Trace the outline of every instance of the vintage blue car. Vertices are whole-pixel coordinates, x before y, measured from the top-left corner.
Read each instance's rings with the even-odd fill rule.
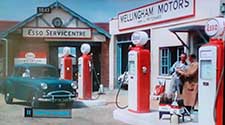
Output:
[[[67,106],[71,106],[75,97],[77,96],[76,90],[78,85],[74,82],[69,80],[65,80],[59,79],[59,75],[58,71],[54,66],[46,64],[20,64],[15,66],[13,74],[6,79],[3,85],[4,85],[5,102],[8,104],[12,103],[14,98],[27,101],[30,102],[32,107],[37,107],[43,102],[59,103],[63,103]]]

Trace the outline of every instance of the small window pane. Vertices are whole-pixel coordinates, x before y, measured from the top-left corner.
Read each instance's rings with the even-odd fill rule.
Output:
[[[160,70],[160,75],[167,75],[169,74],[169,70],[172,64],[177,61],[177,57],[179,60],[179,55],[184,52],[184,51],[183,47],[179,46],[178,47],[174,47],[160,48],[160,65],[159,72]]]

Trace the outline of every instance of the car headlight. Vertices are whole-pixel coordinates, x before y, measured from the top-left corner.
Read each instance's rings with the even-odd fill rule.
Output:
[[[48,88],[47,84],[45,83],[41,83],[41,88],[45,90]]]
[[[71,85],[72,88],[74,89],[78,89],[78,86],[76,82],[72,82]]]

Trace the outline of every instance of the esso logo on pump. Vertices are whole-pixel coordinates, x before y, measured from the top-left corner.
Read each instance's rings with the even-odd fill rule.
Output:
[[[148,34],[146,32],[142,31],[137,31],[133,33],[131,37],[131,41],[134,42],[132,43],[138,46],[142,46],[146,44],[149,38],[148,39]]]
[[[208,21],[205,27],[205,33],[206,31],[207,35],[212,36],[216,35],[218,31],[218,25],[219,25],[217,21],[218,20],[213,19],[209,21]]]
[[[90,52],[91,48],[89,44],[84,44],[86,43],[82,44],[80,49],[83,54],[88,54]]]
[[[214,18],[210,20],[209,20],[205,26],[205,31],[208,36],[213,37],[222,37],[224,35],[225,25],[225,19],[223,18]]]

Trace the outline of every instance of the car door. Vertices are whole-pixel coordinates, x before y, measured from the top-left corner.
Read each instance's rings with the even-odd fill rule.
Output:
[[[13,97],[18,98],[19,96],[17,91],[17,87],[19,82],[19,76],[21,71],[21,67],[15,67],[13,72],[12,75],[7,78],[7,82],[6,89],[7,87],[7,92],[11,93],[13,96]]]
[[[28,77],[25,75],[24,74],[24,73],[26,69],[27,68],[22,67],[20,69],[19,67],[17,74],[16,72],[16,77],[15,81],[16,79],[15,86],[15,91],[17,98],[23,100],[27,100],[30,94],[26,91],[28,91],[30,87],[29,86],[30,77]]]
[[[32,90],[32,80],[30,76],[30,73],[28,76],[27,71],[28,70],[30,69],[27,68],[22,68],[21,70],[22,74],[21,72],[19,77],[18,75],[16,90],[19,95],[20,95],[19,99],[26,100],[30,99]]]

